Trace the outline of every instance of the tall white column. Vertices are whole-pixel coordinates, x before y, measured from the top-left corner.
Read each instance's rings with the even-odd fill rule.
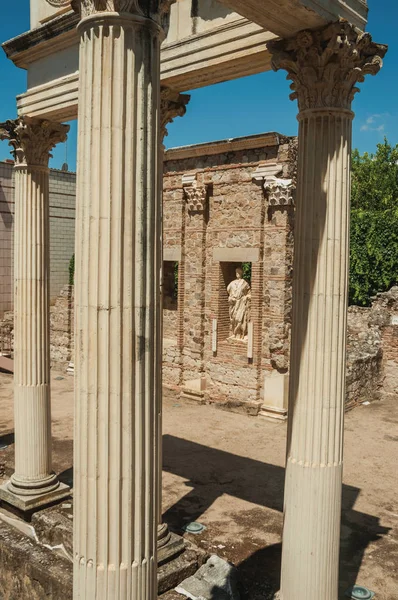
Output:
[[[321,30],[300,32],[294,39],[279,41],[270,45],[275,69],[286,69],[293,82],[291,99],[299,99],[299,139],[293,296],[293,321],[290,378],[289,421],[284,516],[281,594],[283,600],[338,600],[338,565],[341,509],[345,386],[346,317],[348,294],[350,186],[350,164],[352,121],[351,102],[357,89],[354,84],[363,80],[366,74],[377,74],[387,47],[374,44],[369,34],[360,34],[347,23],[337,23]]]
[[[75,318],[75,395],[76,399],[74,523],[74,598],[81,600],[154,600],[157,596],[157,531],[159,508],[158,474],[160,350],[160,266],[161,218],[159,165],[160,161],[160,17],[167,4],[156,0],[80,0],[74,5],[81,10],[80,33],[80,65]]]
[[[0,137],[8,140],[13,149],[15,161],[15,180],[14,271],[15,283],[14,306],[14,399],[15,421],[15,471],[10,480],[1,490],[0,498],[19,508],[28,511],[66,496],[70,489],[60,483],[52,471],[51,448],[50,362],[49,315],[49,159],[52,148],[58,143],[66,140],[69,127],[48,121],[25,117],[1,124]]]

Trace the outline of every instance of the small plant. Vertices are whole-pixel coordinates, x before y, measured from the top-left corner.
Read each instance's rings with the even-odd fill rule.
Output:
[[[75,265],[75,255],[73,254],[70,260],[69,265],[69,285],[74,285]]]
[[[243,279],[249,283],[249,285],[251,284],[252,266],[251,262],[244,262],[243,264],[242,262],[243,278]]]

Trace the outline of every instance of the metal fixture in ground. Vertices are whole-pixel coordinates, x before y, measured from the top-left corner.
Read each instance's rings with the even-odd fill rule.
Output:
[[[199,534],[203,532],[206,528],[203,524],[196,522],[191,522],[185,525],[184,524],[183,530],[187,532],[188,533],[195,534]]]
[[[347,590],[345,594],[348,598],[354,600],[370,600],[375,597],[375,593],[363,586],[354,585]]]

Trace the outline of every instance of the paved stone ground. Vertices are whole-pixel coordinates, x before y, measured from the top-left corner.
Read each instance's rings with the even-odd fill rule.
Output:
[[[174,393],[166,390],[164,402],[164,508],[166,520],[177,533],[187,521],[197,520],[206,525],[206,531],[199,536],[188,536],[210,553],[215,553],[238,566],[246,598],[253,600],[266,600],[271,586],[277,589],[279,582],[286,424],[220,411],[213,407],[186,404]],[[398,477],[397,462],[398,440],[398,398],[390,398],[355,409],[346,416],[346,424],[342,532],[341,593],[353,582],[364,585],[377,593],[375,600],[397,600],[398,596]],[[73,395],[73,378],[53,370],[53,403],[54,467],[67,482],[72,477]],[[12,418],[12,376],[0,373],[0,445],[12,441]],[[5,463],[6,475],[12,470],[13,444],[0,451],[0,481],[2,480],[1,465]]]

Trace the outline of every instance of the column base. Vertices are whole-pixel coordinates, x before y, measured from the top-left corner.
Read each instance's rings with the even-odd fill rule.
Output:
[[[158,525],[158,569],[157,573],[158,585],[158,594],[162,594],[174,588],[185,579],[195,574],[198,569],[205,561],[207,557],[205,552],[193,547],[180,536],[169,531],[167,524]]]
[[[183,553],[186,548],[186,545],[184,539],[176,534],[170,532],[167,524],[165,523],[158,526],[157,557],[158,555],[158,566],[164,565]]]
[[[259,416],[274,420],[277,419],[277,420],[286,421],[287,419],[287,409],[282,409],[271,406],[262,405],[259,412]]]
[[[56,503],[70,496],[71,494],[70,487],[60,482],[57,488],[39,495],[18,495],[9,490],[9,482],[8,482],[0,487],[0,502],[5,504],[12,508],[13,508],[22,513],[30,513],[36,510],[41,509]]]

